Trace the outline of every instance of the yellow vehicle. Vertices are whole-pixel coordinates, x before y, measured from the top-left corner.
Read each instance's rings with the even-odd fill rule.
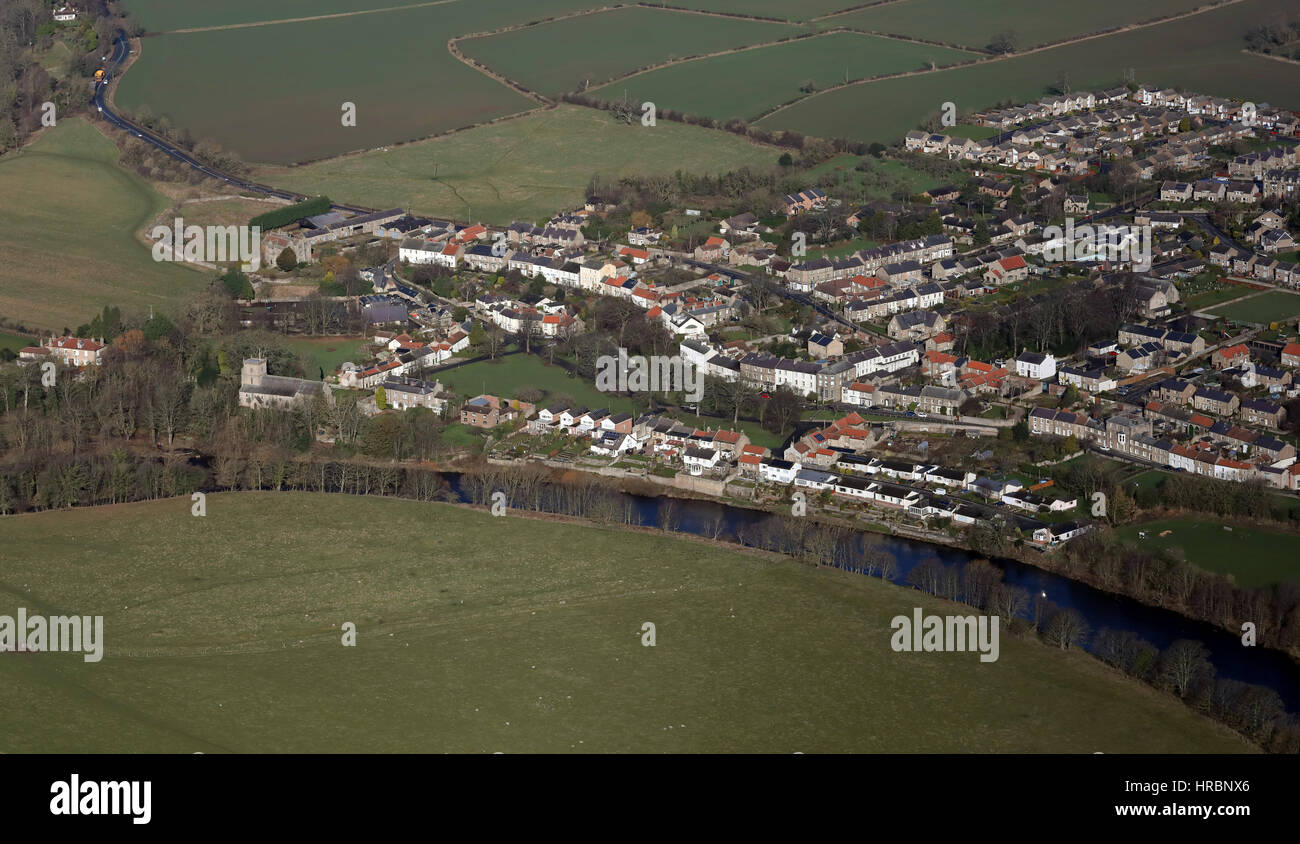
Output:
[[[94,78],[96,82],[104,80],[105,74],[105,70],[102,68],[95,71]]]

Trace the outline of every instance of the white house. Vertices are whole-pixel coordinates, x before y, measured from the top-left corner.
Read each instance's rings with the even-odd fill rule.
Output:
[[[759,478],[766,482],[781,485],[790,484],[803,466],[798,462],[792,462],[777,458],[764,458],[759,465]]]
[[[1057,370],[1054,355],[1031,352],[1025,352],[1015,359],[1017,375],[1041,381],[1045,381],[1055,377]]]
[[[460,258],[462,247],[452,243],[441,243],[409,239],[402,242],[399,248],[399,260],[413,264],[430,264],[455,269]]]
[[[614,456],[635,449],[638,445],[635,439],[629,435],[610,431],[606,431],[594,439],[590,449],[593,454],[604,456]]]
[[[712,449],[692,446],[687,448],[683,454],[683,461],[687,468],[696,474],[705,470],[711,470],[717,467],[721,458],[720,452]]]
[[[838,475],[814,469],[802,469],[795,477],[794,483],[796,487],[804,487],[816,490],[833,489],[838,479]]]

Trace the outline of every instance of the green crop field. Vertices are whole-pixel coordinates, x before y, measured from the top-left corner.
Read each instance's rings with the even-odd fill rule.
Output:
[[[978,57],[973,53],[853,33],[835,33],[671,66],[627,79],[593,92],[594,96],[608,100],[620,99],[625,89],[635,102],[653,101],[659,106],[720,119],[753,118],[772,108],[801,96],[801,88],[809,79],[820,88],[867,77],[959,63]]]
[[[512,0],[222,0],[218,4],[207,0],[125,0],[124,4],[150,33],[168,32],[180,29],[202,28],[285,21],[328,15],[347,15],[352,18],[382,16],[393,10],[431,7],[441,10],[442,16],[473,23],[458,25],[459,34],[513,24],[520,24],[603,5],[602,0],[528,0],[527,4]]]
[[[1300,295],[1279,291],[1271,291],[1230,304],[1211,309],[1210,313],[1236,321],[1263,324],[1286,319],[1300,314]]]
[[[31,327],[59,331],[81,325],[108,304],[138,310],[152,305],[166,312],[174,311],[182,301],[209,284],[205,275],[170,262],[155,262],[147,245],[136,236],[168,203],[143,180],[117,165],[117,148],[83,118],[64,119],[23,150],[0,159],[0,232],[0,314]]]
[[[972,653],[897,653],[890,650],[890,619],[918,607],[932,614],[968,610],[870,578],[674,538],[505,517],[443,504],[314,494],[209,494],[204,518],[191,517],[189,498],[5,518],[4,613],[103,615],[104,655],[96,664],[70,653],[0,656],[0,681],[12,701],[0,747],[5,752],[930,752],[1244,752],[1250,747],[1173,699],[1120,676],[1089,657],[1002,635],[998,662],[983,663]],[[642,624],[656,625],[656,646],[642,646]],[[343,624],[355,624],[356,647],[342,646]]]
[[[440,7],[424,7],[394,12],[272,26],[166,35],[144,39],[142,56],[120,81],[114,102],[130,111],[145,105],[201,138],[212,138],[247,160],[283,163],[308,160],[425,137],[525,110],[535,105],[528,99],[453,58],[444,43],[453,34]],[[355,126],[343,126],[343,103],[352,103],[356,110]],[[381,50],[391,60],[358,62],[367,50]]]
[[[672,0],[666,5],[703,11],[747,15],[795,21],[805,21],[859,5],[861,0],[801,0],[797,3],[790,0]]]
[[[1138,4],[1127,0],[1093,0],[1072,10],[1062,9],[1060,5],[1026,0],[1000,0],[996,3],[973,3],[968,0],[908,0],[903,2],[885,4],[831,17],[820,23],[824,26],[842,26],[982,49],[1000,32],[1010,30],[1016,33],[1019,49],[1098,32],[1191,10],[1207,4],[1205,0],[1146,0]]]
[[[210,138],[250,161],[286,164],[313,160],[425,138],[527,110],[536,103],[456,58],[447,48],[448,39],[584,10],[598,4],[590,0],[545,0],[521,4],[506,0],[384,3],[368,0],[362,9],[333,0],[320,6],[287,0],[268,3],[201,4],[193,1],[165,4],[139,0],[129,5],[153,35],[143,38],[140,59],[120,80],[114,102],[129,113],[143,107],[189,129],[197,138]],[[793,26],[635,7],[463,42],[468,52],[479,46],[507,65],[497,70],[553,77],[558,90],[574,88],[580,79],[569,73],[596,74],[595,82],[668,57],[773,39],[800,31]],[[343,126],[343,103],[355,105],[355,125]],[[382,50],[386,61],[372,61],[374,50]],[[570,43],[584,43],[583,50],[568,49]],[[506,44],[504,56],[493,45]],[[509,63],[522,57],[523,67]]]
[[[719,173],[745,165],[753,167],[774,166],[781,152],[728,133],[664,121],[653,127],[621,124],[608,112],[563,105],[550,110],[416,144],[292,168],[259,167],[256,177],[268,183],[314,195],[323,192],[334,199],[380,207],[405,206],[418,213],[452,216],[505,224],[517,219],[536,220],[582,203],[589,178],[598,173],[611,176],[675,172]]]
[[[254,161],[284,163],[308,161],[423,138],[528,110],[533,102],[449,54],[447,40],[590,10],[598,0],[551,0],[517,5],[504,0],[425,2],[363,0],[361,10],[337,0],[311,5],[302,0],[239,1],[229,4],[135,0],[130,4],[151,31],[173,32],[144,39],[143,55],[122,80],[116,99],[129,110],[144,105]],[[1300,106],[1300,67],[1242,52],[1246,31],[1286,14],[1288,0],[1243,0],[1180,19],[958,68],[943,66],[969,58],[973,52],[844,32],[677,64],[607,83],[598,93],[720,118],[754,117],[800,96],[806,80],[821,88],[866,75],[908,73],[898,78],[857,84],[803,98],[762,118],[762,127],[891,143],[953,101],[962,112],[1041,97],[1067,77],[1073,89],[1115,86],[1129,68],[1138,80],[1288,107]],[[605,81],[655,63],[836,27],[883,28],[903,39],[915,34],[979,48],[999,29],[1014,28],[1024,49],[1034,43],[1121,26],[1188,9],[1198,0],[1160,0],[1144,6],[1105,0],[1073,16],[1020,0],[995,8],[952,0],[904,0],[797,25],[644,7],[598,11],[459,42],[466,54],[514,80],[551,94]],[[782,2],[739,3],[732,0],[691,0],[690,5],[714,10],[809,19],[835,10],[830,2],[794,7]],[[340,118],[344,102],[356,104],[358,125],[344,127]],[[381,43],[390,62],[364,61],[365,53]]]
[[[1168,548],[1181,548],[1188,563],[1209,571],[1232,575],[1238,585],[1252,587],[1288,581],[1300,581],[1300,560],[1296,552],[1300,539],[1296,534],[1262,529],[1242,524],[1227,530],[1222,520],[1189,518],[1161,520],[1125,526],[1115,531],[1119,537],[1149,551]],[[1138,531],[1145,532],[1145,538],[1138,539]],[[1159,536],[1163,531],[1169,531],[1168,536]]]
[[[759,121],[764,128],[797,130],[823,137],[848,137],[866,141],[895,143],[929,116],[938,115],[943,102],[954,102],[960,111],[984,109],[1003,101],[1025,101],[1043,97],[1066,72],[1075,91],[1120,85],[1124,68],[1133,68],[1139,82],[1172,86],[1219,96],[1243,98],[1289,108],[1300,107],[1300,66],[1242,53],[1243,35],[1254,26],[1273,21],[1288,8],[1287,0],[1246,0],[1240,3],[1176,21],[1011,58],[890,80],[858,84],[808,98]]]
[[[459,48],[467,55],[531,89],[549,95],[582,89],[585,83],[594,86],[664,60],[706,54],[795,35],[800,31],[790,25],[697,15],[638,7],[581,16],[499,35],[462,41]],[[674,107],[665,100],[659,107]],[[582,45],[580,49],[571,49],[571,45]]]

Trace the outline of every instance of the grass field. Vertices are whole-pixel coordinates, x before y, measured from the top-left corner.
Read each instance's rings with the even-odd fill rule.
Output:
[[[282,204],[241,197],[232,197],[192,202],[185,202],[179,205],[178,216],[182,217],[186,225],[198,225],[202,226],[215,225],[247,225],[252,218],[282,206]]]
[[[961,124],[944,129],[945,133],[953,137],[966,138],[974,140],[982,140],[993,136],[999,134],[1000,130],[995,127],[970,124]]]
[[[364,337],[324,337],[322,338],[299,338],[286,340],[286,345],[303,359],[306,366],[306,377],[313,380],[318,378],[322,368],[327,376],[335,373],[340,365],[345,362],[363,363],[367,358],[360,349],[372,338]]]
[[[847,154],[834,157],[805,171],[804,176],[810,183],[828,174],[835,177],[840,188],[856,192],[858,200],[890,199],[894,189],[904,185],[911,195],[945,184],[962,184],[969,176],[964,172],[958,177],[945,178],[918,171],[899,161],[860,157]],[[885,177],[882,181],[871,177],[856,168],[864,160],[870,165],[872,173]]]
[[[309,194],[324,193],[337,200],[382,207],[401,205],[417,212],[505,224],[518,219],[534,221],[582,203],[587,184],[594,174],[617,176],[685,171],[699,173],[723,172],[743,165],[774,166],[781,152],[723,132],[659,120],[655,128],[620,124],[609,113],[564,104],[548,111],[383,152],[373,152],[294,168],[266,167],[257,169],[257,179]]]
[[[1089,657],[1002,635],[999,661],[985,664],[969,653],[893,653],[889,619],[919,606],[931,613],[953,612],[956,606],[865,577],[653,535],[561,525],[411,501],[305,494],[210,494],[205,518],[191,518],[189,498],[5,518],[6,552],[0,598],[5,612],[103,615],[105,650],[102,662],[89,664],[73,653],[0,657],[0,681],[13,701],[0,747],[5,752],[879,752],[1243,752],[1249,747],[1177,702],[1109,670]],[[356,647],[341,645],[343,623],[356,624]],[[656,647],[641,646],[645,621],[656,624]]]
[[[1250,295],[1251,291],[1247,288],[1235,285],[1220,285],[1211,289],[1190,296],[1183,300],[1183,304],[1190,310],[1199,310],[1209,308],[1245,296]]]
[[[486,393],[503,397],[514,397],[519,390],[530,388],[541,389],[550,398],[565,395],[590,409],[606,409],[614,413],[625,412],[637,415],[645,410],[645,404],[639,405],[630,398],[608,394],[597,390],[594,384],[577,377],[570,378],[566,370],[558,366],[548,366],[536,356],[519,354],[501,358],[495,362],[483,361],[448,370],[436,376],[448,388],[460,395],[471,396]],[[754,423],[742,421],[737,426],[747,434],[754,443],[769,447],[779,446],[783,440]],[[702,428],[732,427],[729,419],[721,420],[682,413],[681,420]]]
[[[37,62],[55,79],[62,79],[67,76],[73,53],[67,43],[61,39],[53,41],[49,49],[38,52]]]
[[[550,95],[582,89],[584,82],[593,87],[646,66],[670,59],[712,53],[795,35],[800,31],[790,25],[705,16],[637,7],[586,15],[492,36],[462,41],[459,48],[468,56],[535,91]],[[677,108],[668,98],[656,101],[661,108]],[[571,49],[571,45],[582,45],[581,49]]]
[[[8,349],[16,353],[23,348],[38,343],[34,338],[4,332],[0,332],[0,349]]]
[[[1125,0],[1095,0],[1071,13],[1058,5],[1026,0],[1000,0],[996,3],[973,3],[966,0],[909,0],[865,9],[826,19],[823,26],[842,26],[982,49],[1001,31],[1015,31],[1019,50],[1069,37],[1088,34],[1190,10],[1206,4],[1205,0],[1146,0],[1138,4]]]
[[[153,305],[165,312],[175,311],[179,303],[208,284],[206,276],[173,263],[153,261],[149,248],[135,237],[168,203],[143,180],[117,165],[117,148],[82,118],[66,118],[22,151],[0,158],[0,196],[9,199],[0,204],[0,313],[31,327],[59,331],[82,324],[108,304],[135,310]]]
[[[1186,556],[1187,562],[1205,570],[1232,575],[1238,585],[1249,587],[1300,580],[1300,559],[1296,552],[1300,539],[1294,534],[1239,525],[1231,530],[1226,530],[1222,520],[1204,519],[1168,519],[1127,526],[1117,529],[1116,534],[1146,550],[1180,548]],[[1138,531],[1146,532],[1146,539],[1138,539]],[[1171,531],[1168,536],[1159,536],[1165,530]]]
[[[720,119],[755,118],[766,111],[800,96],[800,87],[809,79],[821,88],[851,80],[929,67],[931,62],[943,67],[977,57],[972,53],[852,33],[835,33],[676,65],[626,79],[594,92],[594,96],[609,100],[621,99],[625,90],[634,102],[653,101],[662,108],[669,108]]]
[[[1292,317],[1300,313],[1300,295],[1279,291],[1271,291],[1231,304],[1212,309],[1211,313],[1236,321],[1263,324]]]
[[[1289,108],[1300,107],[1300,65],[1273,61],[1241,52],[1245,32],[1287,13],[1287,0],[1246,0],[1240,3],[1169,23],[1007,59],[908,77],[856,85],[808,98],[759,122],[767,129],[793,129],[823,137],[845,137],[893,144],[927,117],[938,114],[943,102],[954,101],[959,111],[978,110],[1008,99],[1017,102],[1036,99],[1048,93],[1065,71],[1075,91],[1121,85],[1123,68],[1133,68],[1139,82],[1164,85],[1220,96],[1243,98]]]

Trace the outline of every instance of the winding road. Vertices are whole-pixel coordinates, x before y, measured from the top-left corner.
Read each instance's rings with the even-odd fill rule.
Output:
[[[111,81],[115,77],[130,53],[129,43],[120,29],[113,43],[113,54],[105,61],[105,79],[95,83],[92,103],[106,122],[129,133],[138,139],[162,151],[172,158],[211,178],[245,190],[262,193],[294,202],[298,202],[309,198],[303,195],[278,189],[225,173],[208,166],[165,139],[115,113],[107,101],[107,94]],[[375,209],[360,206],[333,204],[332,208],[355,213],[369,213]]]

